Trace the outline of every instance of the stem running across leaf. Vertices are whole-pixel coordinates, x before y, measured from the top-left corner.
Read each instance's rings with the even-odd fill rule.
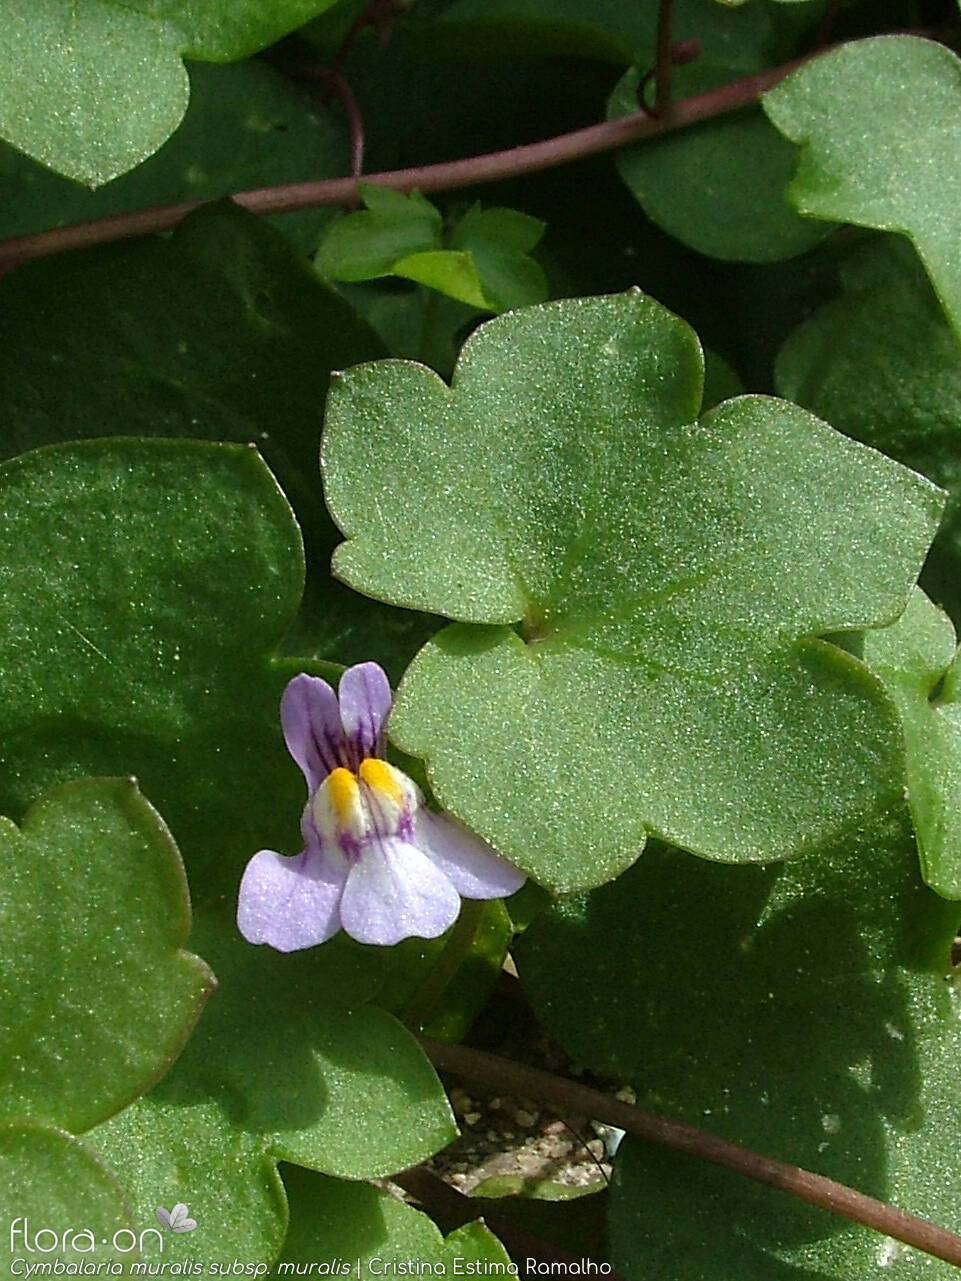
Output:
[[[688,1154],[787,1193],[800,1200],[874,1230],[961,1268],[961,1236],[825,1177],[728,1142],[704,1130],[655,1115],[595,1089],[483,1051],[422,1038],[420,1042],[436,1068],[497,1090],[510,1091],[588,1116],[663,1147]]]
[[[694,124],[748,106],[808,59],[800,58],[677,102],[661,117],[644,110],[537,142],[453,161],[364,175],[367,184],[408,192],[413,189],[425,192],[462,188],[548,169]],[[202,202],[191,201],[148,208],[16,237],[0,242],[0,273],[33,258],[166,230],[176,225]],[[281,214],[314,207],[355,205],[359,199],[358,181],[354,176],[336,179],[283,185],[238,192],[230,198],[256,214]]]

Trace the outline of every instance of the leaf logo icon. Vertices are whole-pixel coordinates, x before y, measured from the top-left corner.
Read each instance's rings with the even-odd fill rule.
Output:
[[[169,1213],[164,1207],[158,1207],[155,1212],[156,1218],[163,1228],[168,1229],[176,1233],[185,1233],[193,1231],[197,1226],[196,1221],[189,1217],[187,1204],[177,1202]]]

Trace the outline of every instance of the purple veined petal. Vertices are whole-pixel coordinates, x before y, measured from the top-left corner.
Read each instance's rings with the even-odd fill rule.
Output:
[[[448,878],[418,849],[397,837],[383,837],[367,844],[360,858],[350,869],[341,904],[341,918],[344,930],[359,942],[389,946],[407,937],[435,938],[444,933],[455,920],[460,910],[460,897]]]
[[[392,705],[392,696],[388,680],[382,668],[374,662],[367,662],[348,668],[342,675],[339,686],[340,715],[348,748],[355,758],[348,766],[355,769],[364,758],[383,756],[383,727]]]
[[[163,1207],[157,1207],[155,1211],[156,1218],[163,1228],[168,1229],[171,1227],[171,1217],[168,1211]]]
[[[328,773],[343,763],[344,737],[337,697],[330,685],[325,680],[302,673],[292,679],[285,688],[281,701],[281,723],[288,750],[305,775],[309,791],[314,793]]]
[[[422,807],[417,816],[417,841],[427,856],[443,873],[463,897],[473,899],[488,899],[505,897],[515,892],[526,881],[526,875],[500,856],[480,838],[448,815],[434,813]]]
[[[171,1224],[174,1225],[188,1217],[188,1206],[184,1203],[176,1203],[173,1207],[170,1213]]]
[[[265,943],[282,952],[290,952],[324,943],[341,928],[340,905],[349,866],[340,854],[310,849],[295,857],[284,857],[270,850],[259,851],[247,865],[239,891],[237,921],[240,932],[250,943]]]

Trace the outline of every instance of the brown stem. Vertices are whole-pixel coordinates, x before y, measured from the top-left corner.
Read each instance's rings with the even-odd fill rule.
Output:
[[[460,1045],[449,1045],[422,1038],[422,1044],[435,1066],[471,1081],[530,1097],[620,1128],[643,1139],[714,1164],[787,1193],[803,1201],[877,1231],[961,1268],[961,1237],[926,1220],[907,1213],[825,1177],[728,1142],[690,1125],[665,1119],[593,1089],[499,1057]]]
[[[366,182],[396,190],[429,192],[463,187],[509,178],[554,167],[749,106],[807,59],[799,59],[678,102],[663,119],[642,111],[535,143],[455,161],[366,175]],[[29,259],[170,229],[202,202],[185,202],[119,214],[0,241],[0,272]],[[358,199],[358,186],[353,177],[256,189],[234,194],[233,201],[257,214],[276,214],[314,207],[349,205]]]
[[[659,0],[656,46],[654,115],[662,119],[669,114],[671,103],[671,79],[673,55],[671,36],[672,24],[672,0]]]
[[[365,143],[364,124],[357,100],[349,83],[341,71],[331,67],[320,72],[318,77],[340,101],[343,107],[348,128],[350,155],[350,176],[356,180],[362,175]]]

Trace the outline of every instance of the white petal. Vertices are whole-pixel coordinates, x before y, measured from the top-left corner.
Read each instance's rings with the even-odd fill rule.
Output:
[[[449,879],[420,850],[398,838],[385,837],[366,846],[359,860],[350,868],[340,907],[341,921],[346,932],[360,942],[389,946],[407,937],[435,938],[445,932],[458,916],[461,898]]]
[[[163,1228],[168,1229],[171,1227],[171,1217],[168,1211],[163,1207],[157,1207],[155,1214],[156,1218]]]
[[[417,841],[426,854],[452,883],[462,897],[474,899],[489,899],[508,896],[520,888],[526,879],[524,874],[496,853],[491,847],[461,824],[447,815],[434,813],[422,807],[417,817]]]
[[[267,944],[284,953],[320,944],[337,932],[341,925],[339,908],[347,873],[347,863],[340,857],[329,857],[318,852],[305,852],[294,858],[283,857],[272,851],[265,850],[257,853],[246,866],[239,893],[237,921],[240,932],[250,942]]]

